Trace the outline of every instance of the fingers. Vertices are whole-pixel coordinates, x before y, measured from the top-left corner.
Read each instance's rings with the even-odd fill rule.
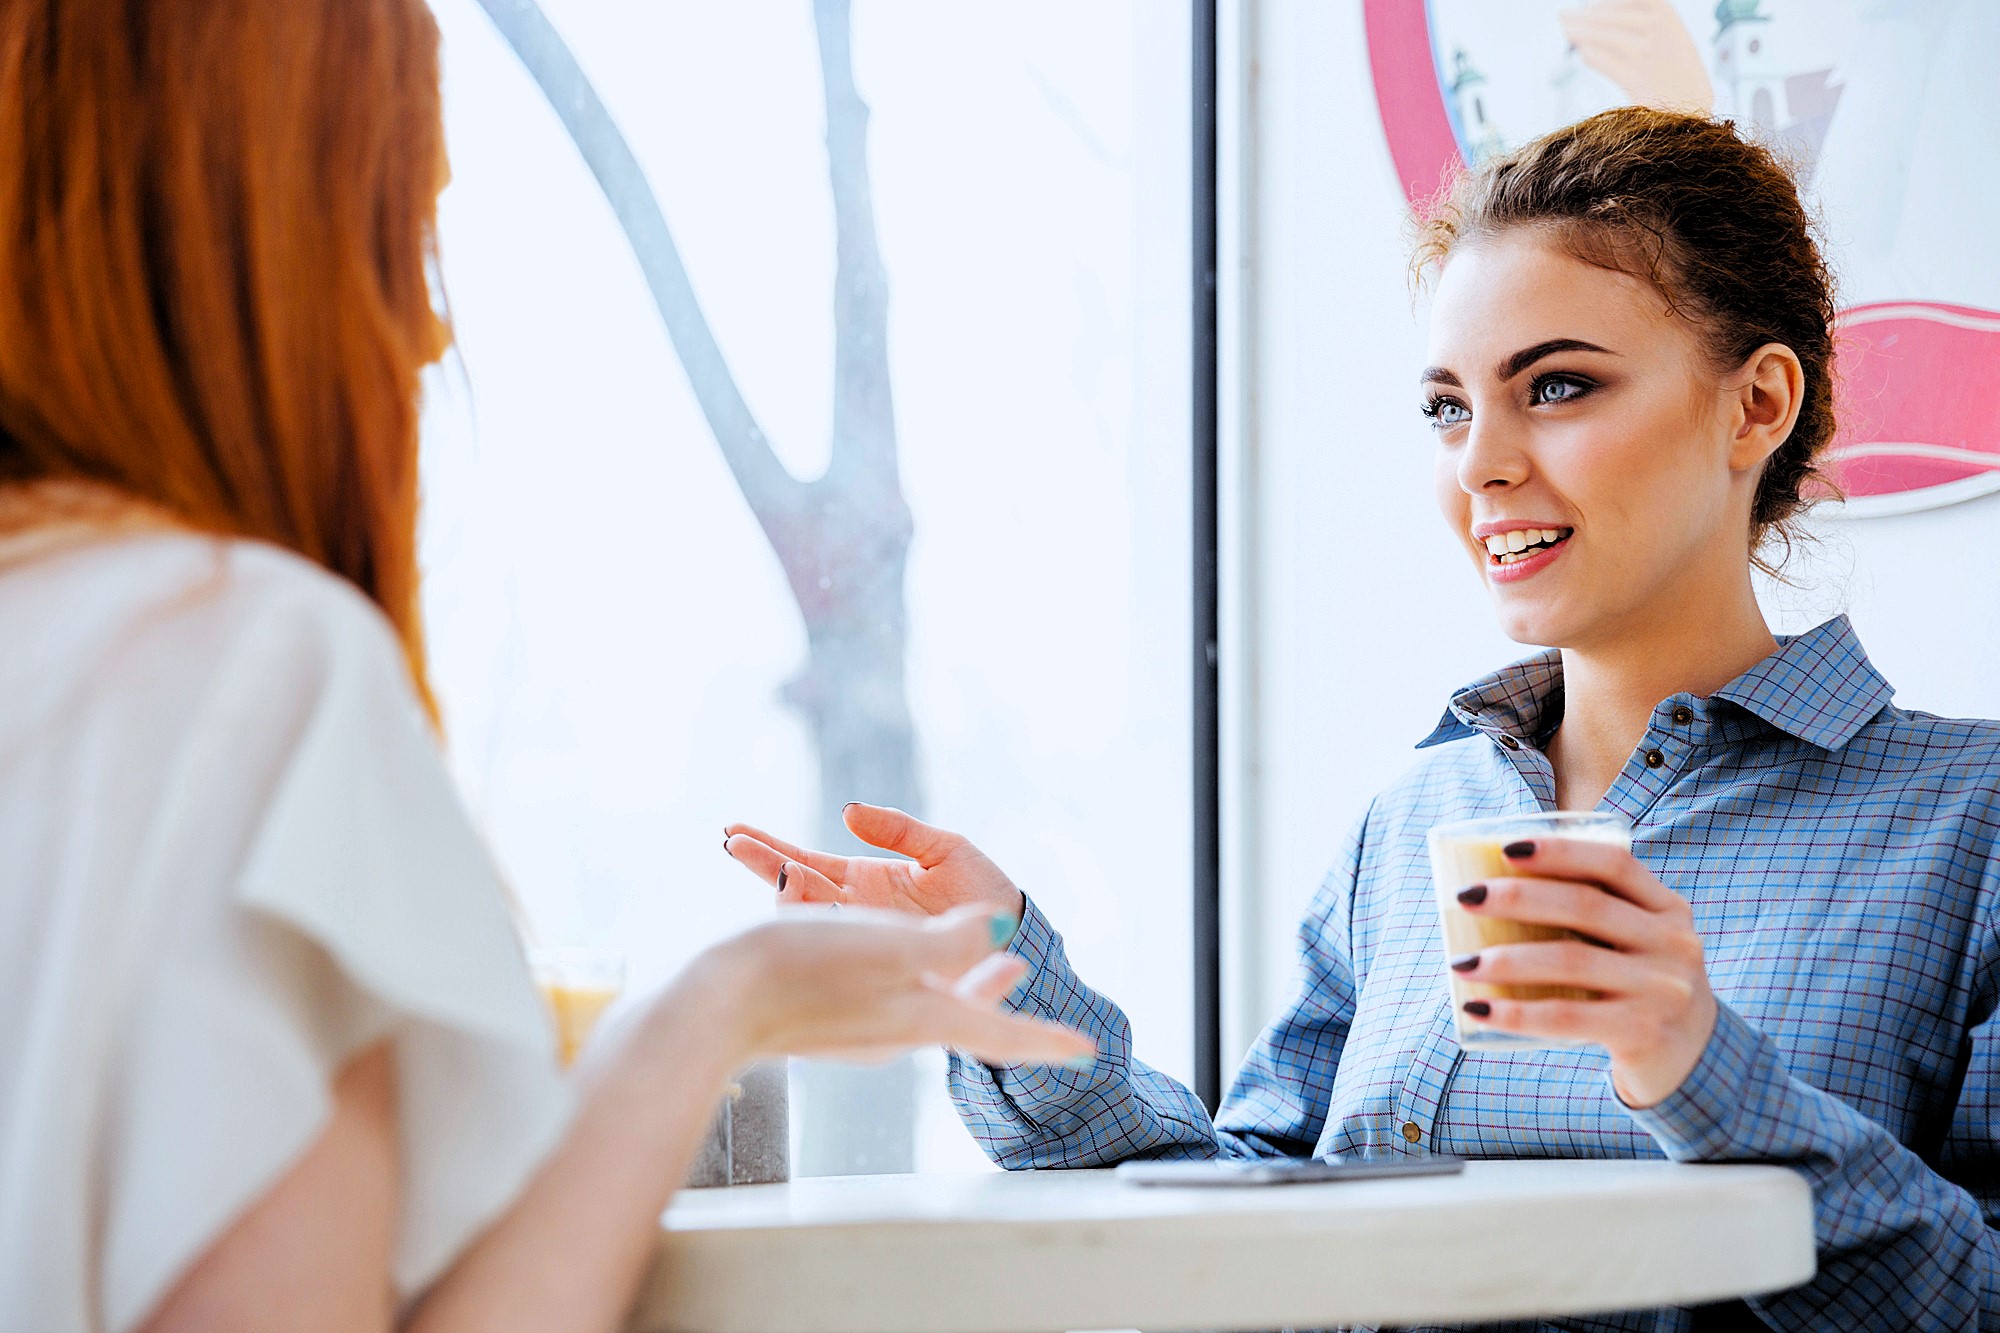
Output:
[[[1018,923],[1011,914],[984,906],[966,906],[930,919],[917,937],[921,940],[921,966],[927,972],[952,980],[964,977],[977,965],[1004,947],[1018,929]]]
[[[1504,878],[1485,881],[1483,894],[1468,900],[1462,893],[1457,902],[1470,915],[1568,929],[1621,949],[1642,950],[1658,936],[1659,925],[1652,915],[1592,884],[1550,879]]]
[[[1643,53],[1645,30],[1626,15],[1604,15],[1583,11],[1558,16],[1563,34],[1581,55],[1596,52],[1613,52],[1629,56]]]
[[[1547,838],[1510,844],[1506,849],[1508,863],[1522,875],[1548,879],[1572,880],[1598,885],[1645,910],[1659,912],[1688,907],[1686,901],[1665,886],[1626,849],[1615,844],[1575,839]]]
[[[1547,985],[1575,987],[1608,995],[1629,993],[1645,982],[1652,968],[1632,956],[1579,941],[1540,941],[1487,947],[1476,953],[1451,960],[1452,971],[1466,981],[1489,985]]]
[[[827,904],[840,905],[848,900],[848,895],[840,886],[805,864],[797,861],[783,861],[774,880],[780,905],[789,906],[813,904]]]
[[[1518,1035],[1563,1042],[1607,1044],[1633,1023],[1639,1007],[1629,1001],[1585,1000],[1511,1000],[1495,998],[1472,1001],[1467,1010],[1475,1016],[1480,1026]]]
[[[916,1046],[946,1045],[994,1063],[1063,1063],[1088,1059],[1094,1049],[1090,1039],[1050,1023],[996,1012],[995,1007],[1020,980],[1027,966],[1023,959],[997,951],[1017,927],[1011,914],[976,905],[930,919],[860,908],[838,911],[812,904],[825,888],[810,867],[785,862],[786,898],[796,896],[802,904],[741,937],[738,954],[760,965],[772,1013],[760,1045],[763,1053],[880,1060]]]
[[[1617,84],[1626,95],[1639,103],[1706,111],[1713,103],[1714,89],[1704,61],[1689,30],[1667,0],[1602,0],[1588,8],[1567,10],[1558,16],[1562,32],[1583,63]]]
[[[874,846],[906,856],[927,868],[942,860],[965,842],[961,836],[926,824],[900,810],[851,802],[843,811],[843,818],[849,830],[862,840]]]
[[[1018,985],[1029,969],[1028,961],[1014,954],[1002,952],[990,954],[965,973],[951,988],[952,992],[965,1001],[981,1008],[991,1008],[1000,1004]]]
[[[1095,1042],[1082,1034],[1047,1021],[994,1011],[939,991],[930,1016],[939,1031],[932,1039],[989,1064],[1059,1064],[1085,1068],[1096,1054]]]
[[[736,834],[726,838],[724,845],[726,853],[769,885],[776,887],[779,871],[791,858],[750,835]]]
[[[848,877],[848,858],[800,847],[753,826],[736,823],[726,826],[724,849],[733,857],[763,876],[767,883],[774,883],[778,867],[787,859],[807,864],[834,882],[844,882]],[[750,843],[759,844],[775,856],[758,858],[754,866],[749,857],[756,855]]]
[[[1468,1002],[1463,1008],[1482,1026],[1520,1035],[1570,1042],[1590,1042],[1607,1047],[1617,1061],[1620,1052],[1653,1051],[1675,1044],[1674,1034],[1688,1012],[1702,1015],[1691,1040],[1680,1044],[1688,1049],[1684,1062],[1689,1068],[1713,1027],[1712,1008],[1688,1003],[1694,998],[1683,979],[1663,974],[1648,978],[1645,987],[1626,996],[1595,999],[1547,999],[1525,1000],[1485,997]],[[1666,1083],[1666,1090],[1676,1086],[1687,1070],[1680,1067]]]

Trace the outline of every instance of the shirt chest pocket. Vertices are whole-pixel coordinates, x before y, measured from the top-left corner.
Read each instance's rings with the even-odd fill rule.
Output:
[[[1431,978],[1428,985],[1398,985],[1392,993],[1364,994],[1336,1079],[1332,1107],[1318,1147],[1318,1154],[1372,1152],[1418,1155],[1430,1152],[1438,1114],[1463,1053],[1456,1040],[1449,996],[1442,978]]]

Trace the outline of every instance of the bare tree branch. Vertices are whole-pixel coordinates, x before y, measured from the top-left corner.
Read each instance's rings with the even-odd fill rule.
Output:
[[[835,296],[836,364],[832,452],[829,478],[889,493],[897,492],[895,426],[887,345],[888,302],[887,277],[876,236],[867,153],[868,107],[859,95],[852,72],[850,0],[815,0],[814,11],[826,105],[828,160],[835,211],[837,264]]]
[[[852,73],[849,0],[813,0],[827,113],[827,147],[836,223],[835,354],[832,455],[826,476],[807,484],[792,478],[768,447],[721,356],[659,208],[636,159],[574,58],[533,0],[479,0],[566,125],[620,220],[707,420],[787,577],[807,632],[808,659],[782,692],[810,729],[820,768],[818,840],[827,847],[860,847],[839,816],[842,803],[857,797],[922,813],[925,802],[906,682],[907,605],[904,587],[914,522],[900,488],[887,342],[888,284],[876,237],[867,158],[868,109],[858,95]],[[851,1070],[807,1062],[794,1073],[807,1107],[800,1170],[805,1174],[908,1171],[914,1162],[914,1066],[908,1058],[882,1070]]]
[[[479,0],[480,4],[555,109],[606,196],[638,260],[660,316],[724,458],[764,531],[781,550],[780,534],[805,503],[805,486],[790,475],[773,451],[740,392],[703,313],[661,209],[634,154],[567,45],[534,0]]]

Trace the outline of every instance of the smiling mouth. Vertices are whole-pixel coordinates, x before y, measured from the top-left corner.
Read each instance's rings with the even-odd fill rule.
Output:
[[[1489,536],[1483,542],[1487,549],[1490,564],[1504,566],[1520,562],[1565,543],[1573,534],[1574,528],[1554,529],[1527,529]]]

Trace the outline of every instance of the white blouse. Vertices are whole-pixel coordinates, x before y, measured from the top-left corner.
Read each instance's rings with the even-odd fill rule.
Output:
[[[331,1077],[353,1053],[387,1036],[396,1055],[403,1176],[395,1281],[406,1296],[420,1292],[521,1187],[561,1134],[570,1110],[548,1019],[528,976],[501,882],[449,779],[386,620],[353,587],[294,555],[257,543],[151,532],[20,554],[0,544],[0,1329],[123,1330],[142,1322],[179,1277],[313,1142],[329,1117]]]

